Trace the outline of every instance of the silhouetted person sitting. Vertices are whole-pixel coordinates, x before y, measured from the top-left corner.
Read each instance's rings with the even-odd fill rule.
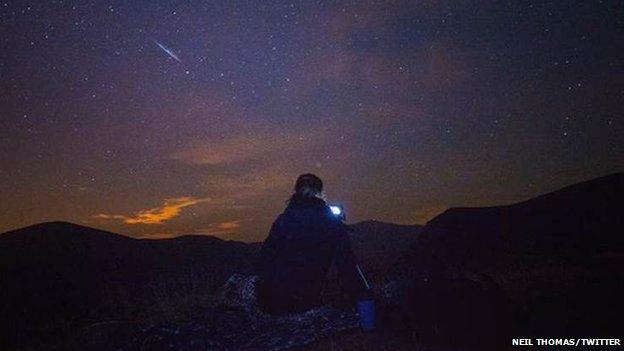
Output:
[[[272,314],[285,314],[302,312],[322,305],[321,293],[333,261],[336,265],[341,287],[354,303],[364,290],[364,286],[358,273],[346,225],[330,209],[322,197],[323,185],[321,179],[312,174],[302,174],[296,181],[294,194],[288,202],[287,208],[274,222],[269,234],[262,247],[257,268],[260,279],[258,286],[258,298],[261,309]]]

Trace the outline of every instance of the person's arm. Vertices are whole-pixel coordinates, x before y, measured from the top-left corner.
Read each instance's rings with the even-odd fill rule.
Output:
[[[340,283],[343,290],[354,302],[363,295],[366,289],[365,285],[357,270],[357,265],[355,256],[353,252],[351,243],[346,226],[340,223],[339,230],[339,236],[337,250],[335,257],[335,262]]]
[[[340,243],[336,257],[336,262],[340,281],[343,288],[350,298],[350,302],[355,304],[356,309],[360,319],[360,324],[363,331],[372,331],[375,327],[375,309],[374,298],[365,278],[357,265],[346,226],[343,225],[344,231],[340,238]]]
[[[279,241],[279,237],[281,236],[281,216],[279,216],[272,225],[268,236],[263,243],[257,260],[256,269],[256,273],[259,274],[266,271],[266,269],[270,269],[270,265],[274,260],[277,254],[277,250]]]

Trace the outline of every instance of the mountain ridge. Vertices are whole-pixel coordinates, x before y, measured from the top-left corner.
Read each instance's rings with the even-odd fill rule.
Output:
[[[22,232],[32,232],[36,229],[45,229],[45,231],[51,231],[48,229],[56,229],[55,232],[65,233],[69,231],[74,232],[78,229],[87,230],[91,232],[99,232],[103,234],[109,234],[117,237],[121,237],[134,240],[172,240],[180,238],[198,238],[196,237],[211,238],[224,242],[238,242],[248,244],[259,244],[263,241],[254,241],[250,242],[228,239],[224,239],[218,236],[205,234],[193,233],[185,233],[170,237],[159,237],[155,238],[145,237],[135,237],[107,230],[89,226],[69,221],[59,220],[48,221],[40,222],[13,229],[0,233],[0,240],[4,237],[15,235],[21,235]],[[381,228],[389,227],[395,229],[403,229],[407,231],[417,229],[424,226],[419,224],[399,224],[371,219],[348,224],[349,227],[356,230],[370,227]]]
[[[623,219],[618,213],[624,202],[624,173],[620,172],[574,184],[524,201],[501,206],[479,207],[463,207],[451,208],[429,221],[422,229],[417,243],[410,248],[408,255],[425,270],[445,264],[457,267],[464,266],[481,269],[489,264],[497,263],[506,255],[533,252],[554,254],[558,251],[592,251],[606,249],[624,250],[624,238],[619,231],[624,225]],[[395,268],[411,260],[403,256],[395,266]]]

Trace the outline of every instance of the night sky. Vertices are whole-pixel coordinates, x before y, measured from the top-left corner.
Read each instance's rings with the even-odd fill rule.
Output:
[[[44,221],[64,220],[138,237],[165,237],[188,233],[214,234],[224,238],[251,241],[262,240],[290,194],[296,175],[312,171],[324,179],[328,200],[345,204],[349,222],[372,219],[401,223],[423,223],[448,207],[497,205],[522,200],[586,179],[624,170],[624,1],[442,1],[398,2],[373,1],[326,2],[144,1],[8,2],[0,6],[0,232]]]

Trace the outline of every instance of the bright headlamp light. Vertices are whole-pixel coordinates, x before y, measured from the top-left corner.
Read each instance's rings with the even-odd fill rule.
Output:
[[[330,209],[334,215],[338,216],[342,215],[343,212],[341,207],[340,206],[332,205],[331,204]]]

